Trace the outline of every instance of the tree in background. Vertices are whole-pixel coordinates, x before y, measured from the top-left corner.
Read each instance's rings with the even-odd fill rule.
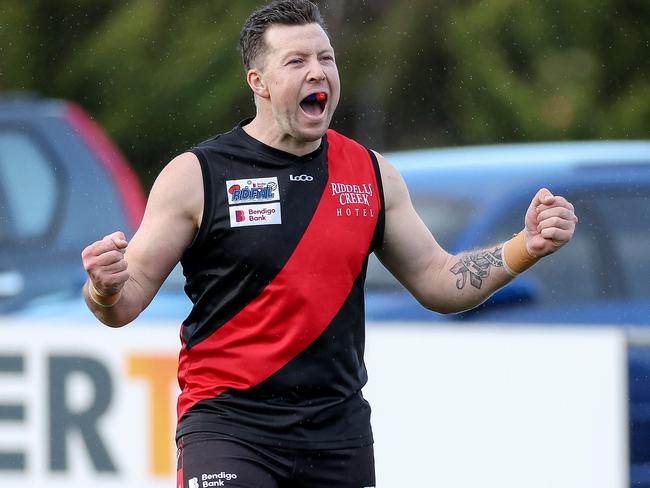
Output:
[[[163,165],[176,154],[188,149],[190,145],[232,126],[251,112],[252,98],[245,82],[237,48],[237,40],[242,22],[258,2],[253,1],[221,2],[198,0],[184,2],[139,0],[124,2],[101,0],[51,2],[46,0],[30,2],[0,0],[0,20],[6,27],[0,31],[0,46],[18,32],[20,38],[11,44],[11,56],[7,58],[3,70],[7,75],[0,83],[0,89],[28,89],[47,96],[67,98],[78,102],[94,116],[118,143],[138,172],[144,184],[149,186]]]
[[[332,126],[381,151],[460,144],[567,139],[621,138],[647,138],[650,131],[650,3],[645,0],[442,0],[320,1],[337,52],[344,93]],[[30,90],[39,94],[76,100],[98,119],[125,152],[148,187],[164,163],[194,143],[226,129],[253,113],[252,95],[246,85],[237,48],[238,31],[246,17],[260,2],[256,0],[222,1],[211,0],[165,1],[59,0],[0,0],[0,90]]]
[[[455,8],[449,19],[449,51],[453,59],[453,81],[450,85],[448,110],[458,112],[454,119],[462,142],[492,142],[560,139],[647,138],[650,133],[650,3],[644,0],[573,0],[569,1],[487,0]]]

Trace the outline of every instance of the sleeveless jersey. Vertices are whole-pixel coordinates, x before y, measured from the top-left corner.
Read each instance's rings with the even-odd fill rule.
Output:
[[[179,364],[178,437],[190,432],[205,431],[234,435],[242,439],[277,446],[312,449],[356,447],[371,444],[370,408],[360,392],[368,377],[363,359],[365,334],[363,289],[368,255],[383,239],[384,205],[378,162],[373,152],[330,129],[315,152],[300,157],[272,148],[254,139],[240,127],[193,147],[203,174],[204,208],[200,230],[181,260],[186,280],[185,290],[194,306],[181,327],[181,349]]]

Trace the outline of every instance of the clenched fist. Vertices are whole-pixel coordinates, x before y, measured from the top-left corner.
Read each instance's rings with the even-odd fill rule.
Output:
[[[536,257],[542,257],[555,251],[560,247],[570,241],[574,233],[578,220],[575,214],[573,205],[563,197],[554,195],[547,189],[543,188],[538,191],[531,203],[525,216],[525,236],[529,254]]]
[[[93,291],[101,297],[110,297],[118,295],[129,278],[128,266],[124,256],[128,243],[123,232],[118,231],[106,236],[102,239],[91,244],[84,249],[81,255],[84,268],[90,277],[89,292],[94,301],[101,305],[93,295]]]

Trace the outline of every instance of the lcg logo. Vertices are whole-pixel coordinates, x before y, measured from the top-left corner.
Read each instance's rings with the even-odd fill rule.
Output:
[[[289,177],[290,181],[313,181],[314,178],[312,176],[308,175],[301,175],[297,176],[291,175]]]

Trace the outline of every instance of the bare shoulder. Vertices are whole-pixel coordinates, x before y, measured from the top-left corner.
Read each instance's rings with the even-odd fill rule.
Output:
[[[386,158],[376,151],[373,151],[376,156],[380,168],[382,183],[387,210],[405,200],[409,200],[407,187],[400,173]]]
[[[382,183],[387,179],[393,179],[397,178],[402,179],[399,173],[395,167],[381,154],[373,150],[373,152],[377,158],[382,176]]]
[[[197,157],[190,151],[177,156],[168,163],[159,174],[151,190],[149,200],[151,204],[164,207],[173,206],[175,210],[179,211],[199,223],[203,208],[203,184],[201,168]]]
[[[200,166],[197,156],[190,152],[186,152],[177,156],[173,159],[163,168],[156,181],[155,185],[168,185],[172,187],[178,187],[181,191],[186,187],[190,187],[196,190],[196,183],[202,183],[202,175]]]

